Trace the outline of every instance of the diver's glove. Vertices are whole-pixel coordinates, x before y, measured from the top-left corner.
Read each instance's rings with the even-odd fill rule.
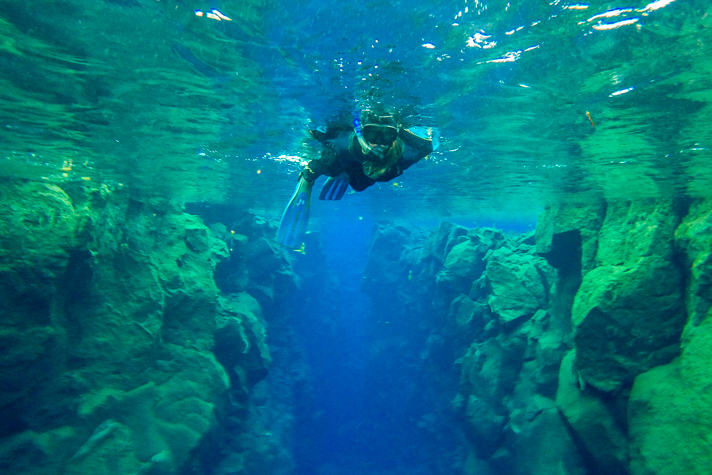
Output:
[[[302,178],[309,182],[313,183],[318,176],[308,165],[304,167],[304,169],[300,172],[299,177],[300,181]]]

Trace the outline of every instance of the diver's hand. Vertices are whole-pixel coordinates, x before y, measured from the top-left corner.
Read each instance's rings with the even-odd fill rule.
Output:
[[[302,178],[309,182],[313,183],[318,176],[317,175],[314,171],[309,168],[309,166],[305,166],[303,170],[301,171],[299,175],[299,179],[301,180]]]

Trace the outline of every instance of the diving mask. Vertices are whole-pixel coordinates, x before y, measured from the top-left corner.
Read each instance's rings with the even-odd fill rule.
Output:
[[[362,127],[363,139],[370,144],[386,145],[390,146],[398,137],[398,129],[395,127],[390,125],[372,124],[367,124]]]

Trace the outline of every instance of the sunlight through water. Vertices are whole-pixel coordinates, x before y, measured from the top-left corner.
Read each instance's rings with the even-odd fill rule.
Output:
[[[400,109],[407,126],[431,126],[440,129],[442,147],[402,176],[397,187],[385,182],[363,194],[349,195],[346,205],[379,218],[473,216],[501,213],[535,214],[544,207],[562,201],[710,194],[710,163],[712,80],[712,18],[709,2],[662,0],[653,2],[521,3],[502,0],[416,3],[350,0],[325,8],[317,0],[200,2],[143,0],[92,2],[86,0],[21,2],[1,0],[0,136],[3,177],[98,186],[104,181],[123,184],[141,193],[165,195],[180,201],[202,201],[246,206],[277,218],[303,164],[321,152],[308,130],[377,102]]]

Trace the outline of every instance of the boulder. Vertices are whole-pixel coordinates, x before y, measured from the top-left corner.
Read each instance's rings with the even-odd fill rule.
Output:
[[[266,341],[267,336],[266,325],[262,317],[262,312],[258,302],[246,292],[232,294],[228,298],[220,297],[218,301],[218,314],[216,318],[216,329],[214,337],[215,342],[213,350],[217,359],[228,372],[231,383],[231,393],[236,397],[245,398],[256,383],[265,377],[272,360]]]
[[[478,458],[483,459],[489,458],[492,455],[502,442],[504,426],[507,420],[506,414],[501,411],[496,411],[492,405],[485,401],[471,394],[467,399],[466,406],[464,412],[465,428],[465,432],[472,443]]]
[[[556,394],[556,405],[565,419],[570,429],[580,443],[593,469],[593,473],[599,473],[609,475],[628,475],[628,441],[625,429],[626,423],[624,412],[621,417],[610,402],[606,403],[594,393],[581,391],[581,383],[573,367],[575,352],[571,351],[566,356],[561,365],[559,375],[559,385]]]
[[[657,367],[636,377],[631,393],[628,406],[628,416],[630,447],[630,474],[635,475],[709,475],[712,462],[712,374],[709,370],[712,359],[712,320],[708,319],[701,323],[691,335],[680,357],[669,364]]]
[[[535,395],[526,406],[513,412],[509,428],[512,432],[513,440],[511,444],[514,470],[506,472],[515,475],[587,475],[588,471],[575,442],[570,435],[559,414],[553,401],[544,397]]]
[[[690,316],[688,325],[685,331],[686,336],[706,318],[711,317],[712,303],[712,201],[701,200],[692,205],[688,214],[675,232],[675,245],[685,261],[687,271],[687,280],[686,301]]]
[[[488,259],[486,269],[486,276],[489,293],[488,302],[492,310],[498,317],[501,323],[507,325],[518,323],[531,317],[538,309],[547,307],[548,301],[548,287],[537,268],[537,264],[544,264],[539,259],[533,256],[516,254],[505,248],[502,248],[492,252]]]
[[[504,234],[500,231],[487,228],[481,229],[476,228],[469,231],[466,236],[468,238],[460,237],[457,238],[459,242],[453,245],[447,253],[443,264],[446,270],[451,274],[461,279],[469,284],[480,277],[485,268],[485,257],[490,250],[495,250],[502,246],[505,241]]]
[[[482,343],[475,343],[469,349],[466,355],[461,358],[462,367],[459,396],[456,400],[462,402],[458,406],[465,419],[465,429],[479,458],[490,458],[503,442],[504,430],[509,414],[504,402],[512,393],[522,367],[523,358],[527,345],[526,338],[519,334],[507,337],[501,335],[497,338],[492,338]]]
[[[423,245],[421,257],[424,262],[433,261],[441,266],[446,257],[453,247],[464,240],[464,236],[468,234],[468,229],[462,226],[443,221],[435,232],[430,235]]]
[[[215,424],[215,403],[228,387],[228,381],[223,369],[211,355],[196,351],[180,350],[175,352],[174,366],[164,375],[168,378],[155,374],[153,380],[164,381],[161,385],[151,381],[141,386],[125,390],[117,388],[106,388],[83,394],[79,412],[88,423],[82,427],[83,431],[73,440],[72,455],[67,462],[67,473],[90,473],[100,467],[123,467],[115,473],[136,472],[142,467],[147,471],[149,467],[162,466],[166,469],[184,465],[191,451]]]
[[[545,257],[551,266],[555,268],[565,268],[573,266],[586,272],[595,266],[595,259],[598,243],[598,234],[605,211],[605,202],[591,204],[575,204],[561,205],[548,208],[538,216],[535,239],[537,253]]]
[[[489,310],[486,305],[480,302],[474,301],[468,296],[463,294],[454,299],[451,305],[449,314],[451,323],[453,323],[453,339],[468,341],[468,344],[480,336],[489,317]]]
[[[476,244],[468,240],[460,243],[454,246],[447,255],[444,264],[445,268],[455,275],[471,282],[479,277],[484,269],[484,260],[483,262],[484,253],[480,250]]]
[[[527,340],[527,347],[524,357],[525,362],[520,377],[520,384],[530,385],[530,392],[524,395],[527,400],[533,394],[539,394],[551,398],[555,396],[558,383],[559,369],[562,357],[566,350],[566,345],[560,333],[551,329],[551,318],[545,310],[539,309],[532,318],[516,330],[520,337]]]
[[[611,265],[615,266],[629,264],[642,257],[647,257],[655,255],[667,260],[672,261],[673,245],[672,236],[679,220],[671,202],[667,201],[643,200],[631,201],[609,202],[606,209],[606,213],[598,237],[598,247],[596,257],[596,266]]]
[[[575,365],[584,381],[602,391],[613,391],[631,383],[636,376],[658,365],[667,363],[679,354],[679,340],[685,320],[685,315],[682,294],[682,277],[680,271],[668,261],[658,256],[642,257],[632,266],[607,266],[599,267],[586,274],[575,299],[572,318],[575,332],[574,339],[577,351]]]
[[[85,215],[75,211],[74,203],[68,194],[56,185],[29,182],[0,186],[0,276],[7,271],[26,278],[35,275],[36,280],[46,280],[62,273],[70,257],[69,252],[77,246],[78,238],[85,222]],[[22,283],[15,277],[14,285]]]

